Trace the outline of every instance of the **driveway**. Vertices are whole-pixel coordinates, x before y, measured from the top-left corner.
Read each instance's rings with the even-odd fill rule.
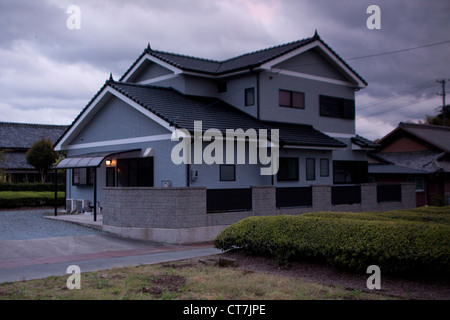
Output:
[[[159,243],[126,239],[100,231],[74,224],[69,222],[45,218],[44,214],[52,210],[18,210],[16,211],[0,211],[0,283],[28,279],[32,279],[65,274],[69,265],[78,265],[82,272],[143,264],[177,260],[220,253],[220,251],[213,248],[211,244],[181,245],[170,245]]]

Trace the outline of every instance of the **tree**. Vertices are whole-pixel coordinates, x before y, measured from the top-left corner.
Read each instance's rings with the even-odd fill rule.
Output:
[[[41,182],[44,183],[46,178],[46,176],[52,165],[58,157],[58,153],[54,151],[52,143],[49,139],[42,138],[34,143],[31,147],[26,153],[26,161],[38,170],[41,176]]]
[[[446,126],[450,126],[450,105],[446,105],[444,109],[442,106],[440,113],[435,116],[427,115],[426,116],[425,124],[435,125]],[[445,113],[445,118],[444,116]]]

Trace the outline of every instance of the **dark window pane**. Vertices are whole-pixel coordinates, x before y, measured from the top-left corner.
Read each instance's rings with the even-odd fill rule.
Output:
[[[315,180],[315,159],[313,158],[307,158],[306,161],[306,180]]]
[[[279,169],[277,175],[277,180],[280,181],[298,181],[299,179],[298,158],[280,158],[279,161]]]
[[[304,102],[304,93],[298,92],[292,92],[292,107],[297,108],[299,108],[303,109],[305,107]]]
[[[118,159],[120,160],[117,160],[117,166],[118,182],[118,186],[123,187],[127,187],[129,186],[128,179],[128,161],[122,159]]]
[[[279,90],[279,104],[280,106],[289,107],[291,106],[291,91]]]
[[[245,90],[245,106],[251,106],[255,104],[255,99],[254,88],[248,88],[246,89]]]
[[[114,187],[115,185],[115,167],[107,167],[106,170],[106,187]]]
[[[138,164],[138,186],[141,187],[153,187],[153,158],[151,157],[149,158],[145,158],[139,159],[137,160]]]
[[[153,167],[153,159],[151,156],[150,158],[128,159],[119,159],[117,163],[118,185],[122,187],[153,187],[154,185],[153,178],[154,180]]]
[[[344,99],[343,105],[344,105],[343,117],[346,119],[355,119],[355,101],[353,100]]]
[[[362,161],[333,161],[333,175],[334,183],[338,184],[347,183],[355,183],[353,184],[366,183],[368,180],[368,162]]]
[[[218,85],[218,92],[221,93],[226,92],[227,90],[227,82],[219,82]]]
[[[355,119],[355,105],[354,100],[333,97],[325,96],[321,95],[319,99],[320,107],[320,116],[334,117],[346,119]]]
[[[220,165],[220,181],[236,181],[235,170],[235,165]]]
[[[329,177],[329,159],[320,159],[320,176],[323,177]]]

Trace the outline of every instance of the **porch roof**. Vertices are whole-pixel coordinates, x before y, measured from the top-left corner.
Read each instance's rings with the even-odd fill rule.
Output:
[[[92,167],[98,167],[105,158],[118,154],[128,153],[129,152],[139,151],[142,149],[130,149],[128,150],[114,151],[100,152],[96,153],[92,153],[70,157],[65,158],[58,163],[55,168],[58,169],[85,168]]]

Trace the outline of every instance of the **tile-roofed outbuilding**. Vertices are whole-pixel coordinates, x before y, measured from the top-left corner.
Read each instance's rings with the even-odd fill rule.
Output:
[[[408,123],[400,123],[398,127],[413,135],[441,150],[448,153],[450,152],[450,127],[432,125],[428,125]]]
[[[0,122],[0,149],[29,149],[33,143],[42,138],[49,138],[53,143],[57,141],[64,132],[67,127],[68,126],[54,125],[34,124],[20,123]]]

